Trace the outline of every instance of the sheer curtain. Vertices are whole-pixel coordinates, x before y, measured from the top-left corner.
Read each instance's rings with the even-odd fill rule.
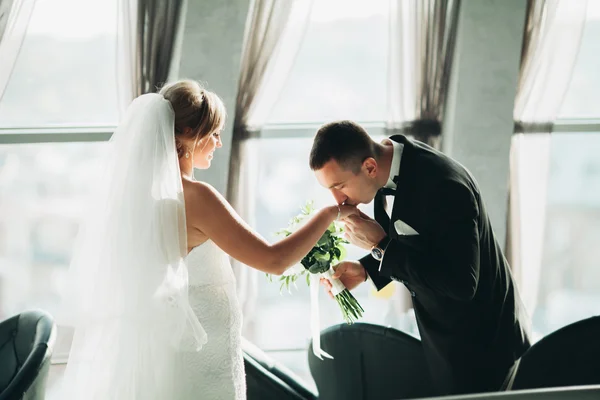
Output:
[[[400,133],[413,135],[416,139],[434,146],[439,144],[437,139],[441,132],[441,124],[449,82],[455,46],[460,0],[408,0],[404,1],[390,1],[389,80],[387,130],[389,134]]]
[[[4,93],[20,51],[35,4],[37,0],[0,0],[0,97],[0,101],[2,100]]]
[[[550,134],[568,88],[578,53],[586,16],[587,0],[572,2],[556,0],[529,0],[518,86],[514,109],[515,133],[512,142],[510,161],[509,225],[507,243],[507,255],[520,289],[522,299],[527,313],[532,317],[536,306],[541,271],[548,173]]]
[[[295,59],[307,26],[313,1],[309,0],[279,1],[273,0],[252,0],[247,18],[237,95],[227,191],[228,200],[245,221],[254,226],[252,216],[256,174],[252,169],[256,164],[256,143],[250,137],[250,132],[259,130],[265,122],[280,93]],[[238,293],[244,315],[244,335],[252,341],[252,315],[257,297],[258,272],[232,259],[232,264],[238,283]]]
[[[389,4],[390,8],[388,71],[389,86],[386,131],[388,135],[399,133],[411,136],[434,147],[438,147],[446,95],[447,95],[455,45],[460,0],[411,0],[399,1],[391,0]],[[397,311],[406,312],[412,307],[410,295],[403,285],[395,285],[390,300],[390,305],[395,311],[390,313],[390,318],[398,318],[402,315]]]
[[[120,110],[125,110],[131,101],[139,95],[156,91],[158,87],[176,75],[187,6],[186,0],[155,1],[151,0],[118,0],[117,73]]]

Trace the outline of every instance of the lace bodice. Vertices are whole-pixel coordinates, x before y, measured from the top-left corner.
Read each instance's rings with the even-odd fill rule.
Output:
[[[204,399],[235,400],[246,399],[245,377],[241,343],[242,316],[236,293],[235,278],[229,262],[228,255],[210,240],[192,249],[186,258],[189,276],[189,302],[207,334],[208,341],[199,353],[187,353],[183,355],[182,387],[189,391],[188,397],[180,396],[181,399]]]

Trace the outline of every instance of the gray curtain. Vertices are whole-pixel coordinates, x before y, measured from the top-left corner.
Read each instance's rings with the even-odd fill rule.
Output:
[[[253,217],[255,194],[257,183],[257,140],[250,138],[250,131],[259,131],[267,119],[271,109],[277,100],[294,61],[303,38],[308,22],[313,0],[282,1],[278,0],[256,0],[251,2],[246,25],[237,95],[227,191],[227,198],[242,218],[250,225],[254,225]],[[237,290],[244,317],[243,334],[251,341],[255,337],[253,316],[258,294],[259,272],[232,259],[232,265],[237,281]]]
[[[133,98],[146,93],[154,92],[163,84],[175,75],[174,70],[178,64],[179,60],[177,56],[181,42],[187,4],[186,0],[119,0],[118,49],[119,54],[118,61],[119,89],[122,110],[126,108]]]
[[[36,0],[0,0],[0,99],[1,102],[5,89],[8,83],[25,37],[32,13],[35,7]]]
[[[2,40],[2,38],[8,22],[10,12],[14,2],[14,0],[0,0],[0,43]]]
[[[244,158],[243,144],[249,137],[249,120],[265,78],[270,63],[273,59],[273,55],[281,39],[293,5],[293,1],[259,0],[254,0],[251,5],[247,20],[237,93],[227,192],[227,197],[229,201],[237,211],[241,212],[240,195],[243,191],[240,185],[243,173],[242,166]]]
[[[388,134],[400,133],[412,136],[416,139],[436,147],[440,144],[438,138],[441,133],[441,125],[454,55],[460,0],[407,0],[405,1],[391,1],[390,21],[389,82],[388,116],[386,127]]]
[[[437,148],[440,146],[441,126],[455,48],[460,0],[407,0],[399,1],[391,0],[390,5],[388,76],[389,85],[386,130],[387,135],[404,134]],[[393,293],[389,304],[395,311],[390,315],[397,318],[412,307],[410,293],[402,286],[395,285],[397,289]]]

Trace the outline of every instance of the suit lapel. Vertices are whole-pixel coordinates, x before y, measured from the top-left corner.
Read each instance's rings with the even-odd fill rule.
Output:
[[[385,209],[385,199],[381,191],[378,191],[374,199],[374,212],[375,220],[385,229],[390,229],[390,219]]]

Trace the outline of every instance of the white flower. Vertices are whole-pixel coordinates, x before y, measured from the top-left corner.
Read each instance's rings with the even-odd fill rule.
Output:
[[[297,231],[309,221],[311,217],[311,215],[305,215],[301,214],[296,218],[301,219],[289,229],[292,233]]]

